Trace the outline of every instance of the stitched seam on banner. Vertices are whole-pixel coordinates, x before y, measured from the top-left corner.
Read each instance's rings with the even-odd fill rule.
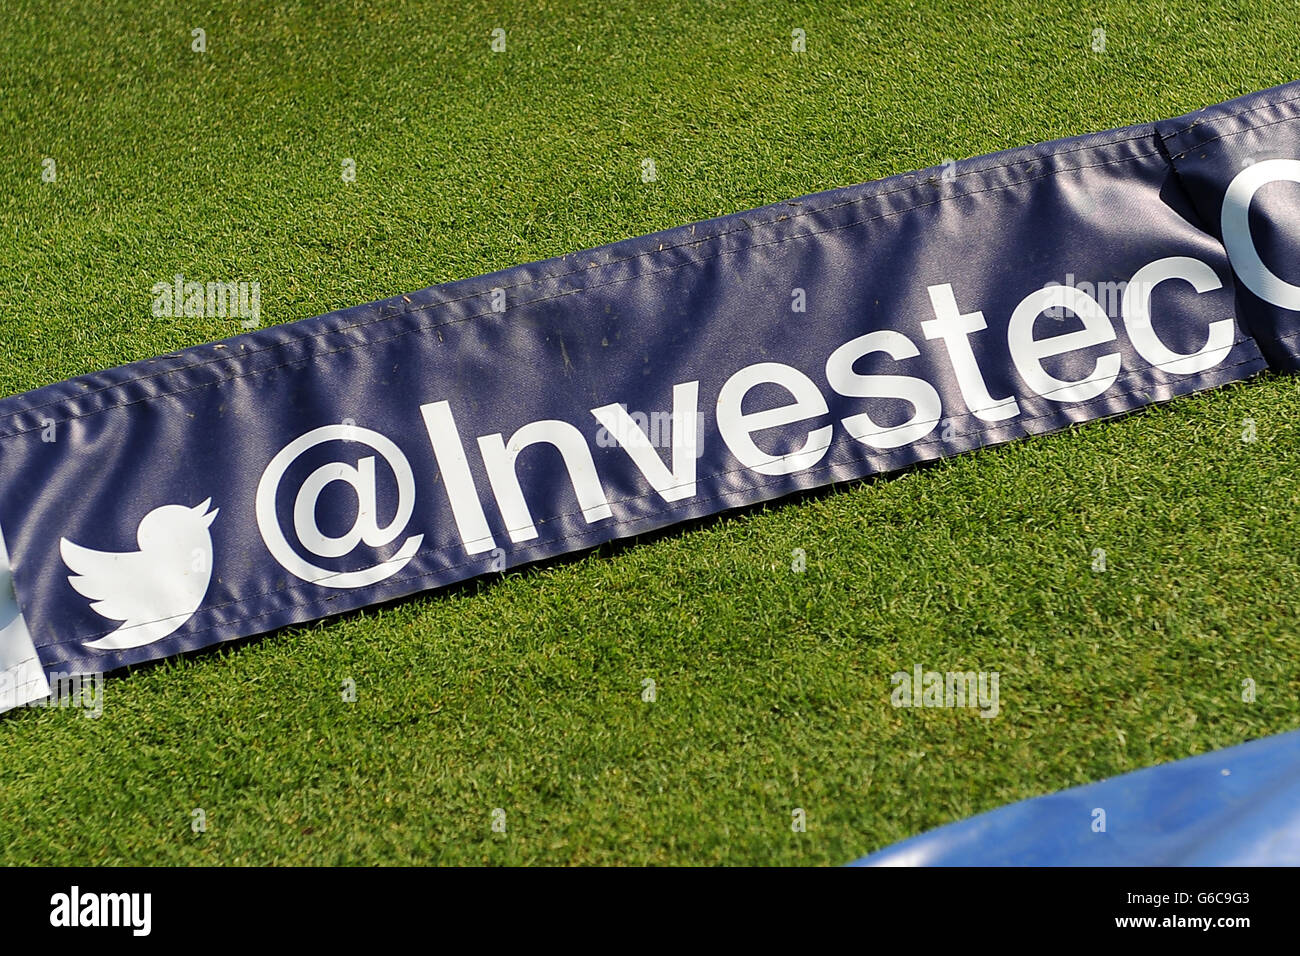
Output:
[[[1258,106],[1229,113],[1221,113],[1208,117],[1201,117],[1193,121],[1186,126],[1167,134],[1168,137],[1179,136],[1195,127],[1225,119],[1235,119],[1259,111],[1280,106],[1300,100],[1300,94],[1284,99],[1271,101]]]
[[[711,255],[670,265],[651,271],[542,296],[522,302],[517,308],[697,265],[727,256],[855,227],[905,214],[955,199],[1006,189],[1069,172],[1131,162],[1161,154],[1160,149],[1122,159],[1053,171],[1034,177],[940,199],[848,223],[746,246],[742,249],[725,249]],[[339,348],[320,352],[261,369],[251,369],[210,382],[206,382],[158,395],[147,396],[60,419],[55,424],[77,421],[117,409],[190,393],[361,348],[373,347],[412,334],[427,332],[498,313],[489,310],[460,318],[404,330],[382,339],[346,345]],[[128,380],[78,395],[68,396],[13,412],[13,417],[139,382],[144,378]],[[392,317],[383,316],[369,322],[346,326],[297,340],[302,342],[325,335],[367,327]],[[42,430],[43,424],[0,434],[0,441]],[[152,373],[150,377],[165,374],[174,374],[232,359],[223,358],[166,372]],[[409,310],[406,314],[447,305],[450,301]],[[481,292],[463,298],[474,298],[488,293]],[[272,350],[274,346],[250,354],[258,354]],[[521,285],[535,285],[543,279]],[[650,251],[641,257],[658,254]]]
[[[878,451],[871,454],[826,464],[819,464],[790,475],[777,476],[774,480],[752,483],[732,494],[742,494],[747,491],[765,488],[780,484],[801,475],[838,468],[848,467],[870,461],[872,457],[883,453]],[[204,613],[241,605],[260,598],[284,593],[293,589],[312,585],[348,572],[338,572],[313,582],[302,581],[301,583],[290,584],[218,604],[208,605],[200,609]],[[319,598],[249,617],[243,617],[221,622],[186,632],[186,636],[198,634],[221,627],[241,623],[286,610],[290,610],[330,601],[328,598]],[[485,559],[481,558],[445,566],[435,570],[407,576],[396,576],[385,580],[394,583],[409,582],[458,570],[462,568],[484,563]],[[597,533],[603,528],[615,528],[635,522],[648,520],[674,510],[667,508],[615,522],[601,522],[593,528]],[[81,637],[41,644],[38,648],[60,646],[68,644],[82,643],[113,633],[117,628],[97,632],[93,632]],[[538,544],[551,544],[563,542],[576,537],[585,537],[594,532],[588,530],[544,539],[539,535]],[[697,482],[703,482],[747,472],[753,473],[753,469],[743,467],[714,473],[703,478],[697,478]],[[542,525],[581,514],[583,510],[579,509],[574,511],[552,515],[535,521],[535,525]],[[655,496],[659,493],[653,490],[642,494],[623,497],[607,503],[614,505],[619,505]],[[1230,365],[1216,367],[1216,371],[1222,371],[1264,361],[1261,357],[1257,356],[1236,362]],[[1124,396],[1102,396],[1084,402],[1070,403],[1074,408],[1098,404],[1104,401],[1113,401]],[[1020,417],[1016,419],[1017,423],[1032,422],[1054,417],[1059,414],[1058,410],[1036,416]],[[969,452],[1022,439],[1029,435],[1019,435],[1011,438],[1000,440],[965,450]],[[951,440],[941,438],[923,439],[910,443],[906,447],[910,448],[922,445],[931,445],[945,443]],[[726,498],[728,494],[718,494],[705,498],[693,497],[689,503],[706,504]],[[1157,367],[1153,364],[1121,372],[1117,379],[1123,376],[1136,374]],[[433,548],[419,550],[411,557],[440,551],[452,544]],[[985,429],[978,429],[973,431],[958,433],[952,437],[959,438],[978,434]],[[948,418],[967,418],[974,417],[972,412],[968,411],[950,416]],[[1121,414],[1151,406],[1148,403],[1114,413]],[[1244,337],[1235,341],[1232,347],[1243,342],[1254,341],[1248,337]],[[1080,422],[1067,422],[1067,426],[1071,424],[1085,424],[1099,419],[1090,419]],[[778,457],[785,460],[798,453]],[[888,473],[883,471],[872,473],[878,475]],[[812,489],[792,489],[791,493],[800,490]],[[1185,397],[1186,393],[1172,397]],[[1300,336],[1300,332],[1295,334],[1287,337]],[[1000,423],[991,427],[1002,427]],[[390,562],[379,562],[381,566]],[[847,480],[855,481],[860,479],[855,478]],[[931,460],[922,458],[917,461]]]
[[[20,672],[32,663],[41,664],[38,653],[34,652],[20,659],[6,668],[0,668],[0,672],[11,674]],[[40,686],[43,682],[48,683],[44,670],[37,676],[29,677],[20,683],[15,683],[13,687],[15,692],[23,691],[33,686]]]
[[[1291,116],[1267,123],[1254,125],[1238,130],[1221,134],[1217,136],[1199,142],[1170,157],[1172,161],[1183,158],[1194,151],[1217,141],[1264,129],[1284,123],[1299,120],[1300,116]]]

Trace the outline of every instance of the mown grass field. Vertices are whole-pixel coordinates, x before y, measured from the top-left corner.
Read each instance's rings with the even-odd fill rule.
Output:
[[[1144,412],[741,515],[110,678],[100,720],[69,710],[24,710],[0,718],[0,864],[502,863],[835,864],[924,830],[1007,802],[1300,726],[1299,389],[1294,378],[1266,377]],[[149,288],[176,275],[260,281],[263,322],[281,322],[666,227],[1009,146],[1168,116],[1296,78],[1300,28],[1292,2],[1021,3],[732,3],[643,0],[455,4],[47,3],[5,0],[0,18],[0,388],[5,394],[239,332],[234,319],[154,319]],[[924,668],[1000,672],[1001,714],[892,708],[889,674]],[[655,158],[657,182],[641,182],[642,158]],[[806,30],[807,52],[790,52],[793,28]],[[791,809],[806,811],[807,832],[791,832]],[[207,832],[191,832],[193,809],[205,809]],[[489,49],[496,27],[506,30],[506,52]],[[206,31],[206,53],[191,50],[194,28]],[[794,549],[807,553],[806,571],[791,572]]]

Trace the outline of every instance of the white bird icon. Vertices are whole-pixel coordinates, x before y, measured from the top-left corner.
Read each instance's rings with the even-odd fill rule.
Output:
[[[115,650],[139,647],[161,639],[181,627],[197,610],[207,591],[211,576],[213,548],[209,528],[220,509],[206,513],[211,497],[194,508],[171,504],[154,509],[141,520],[137,532],[138,551],[120,553],[91,550],[62,537],[59,545],[63,561],[74,574],[67,579],[74,589],[92,601],[91,608],[106,619],[123,622],[119,628],[106,636],[84,645],[97,650]]]

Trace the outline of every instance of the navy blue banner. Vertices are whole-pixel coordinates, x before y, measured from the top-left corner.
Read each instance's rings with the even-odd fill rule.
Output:
[[[21,628],[45,671],[100,672],[360,607],[725,510],[1136,409],[1300,361],[1300,188],[1300,84],[1287,85],[1174,120],[1032,146],[817,195],[412,293],[52,385],[0,401],[0,526],[21,614],[0,622],[0,673],[22,674]]]

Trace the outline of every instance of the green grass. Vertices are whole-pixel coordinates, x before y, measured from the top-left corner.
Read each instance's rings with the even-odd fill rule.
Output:
[[[1300,392],[1294,379],[1267,377],[1150,410],[585,556],[110,678],[103,718],[31,709],[0,718],[0,863],[839,863],[919,831],[1015,800],[1300,726],[1300,634],[1293,606],[1300,582]],[[264,321],[281,322],[694,220],[996,149],[1178,113],[1291,79],[1300,30],[1292,2],[1036,2],[1009,13],[990,3],[890,2],[839,4],[587,2],[346,5],[218,3],[178,13],[147,3],[51,4],[8,0],[0,25],[0,388],[6,394],[238,332],[233,319],[155,320],[149,287],[176,274],[260,281]],[[889,674],[916,665],[1001,672],[1001,716],[891,708]],[[507,53],[490,53],[489,31],[507,29]],[[807,54],[789,52],[794,26],[807,30]],[[207,30],[208,53],[189,51],[193,27]],[[641,158],[656,159],[658,182],[640,182]],[[807,811],[807,833],[790,832],[793,807]],[[492,809],[506,810],[507,833],[491,832]],[[202,807],[209,830],[191,833],[191,810]],[[1106,52],[1090,50],[1093,28],[1106,29]],[[1093,548],[1107,550],[1107,572],[1092,571]],[[56,160],[57,182],[40,180],[44,158]],[[806,550],[807,571],[791,572],[793,549]],[[345,704],[338,689],[350,677],[360,697]],[[343,159],[356,160],[356,182],[341,182]],[[1243,679],[1257,682],[1258,700],[1241,701]],[[641,700],[643,679],[656,681],[657,701]]]

